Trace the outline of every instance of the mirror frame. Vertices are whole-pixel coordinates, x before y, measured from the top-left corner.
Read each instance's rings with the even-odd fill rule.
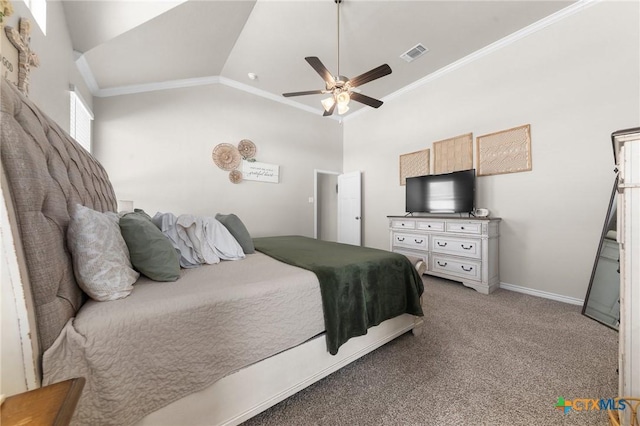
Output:
[[[605,236],[606,236],[611,214],[614,207],[614,200],[616,200],[616,194],[618,191],[618,177],[616,176],[609,201],[609,204],[602,229],[598,247],[595,258],[587,292],[584,301],[581,314],[603,325],[616,331],[619,331],[619,329],[596,318],[585,313],[589,299],[599,260]]]

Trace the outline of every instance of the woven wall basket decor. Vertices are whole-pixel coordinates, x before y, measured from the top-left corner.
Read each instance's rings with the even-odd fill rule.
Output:
[[[213,162],[220,168],[223,170],[230,171],[235,169],[241,164],[242,157],[237,147],[233,145],[226,143],[221,143],[214,147],[212,155]]]
[[[256,146],[252,141],[247,139],[242,139],[238,145],[238,149],[242,157],[246,160],[254,158],[256,153]]]

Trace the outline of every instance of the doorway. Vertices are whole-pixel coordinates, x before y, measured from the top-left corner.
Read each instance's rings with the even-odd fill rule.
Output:
[[[339,172],[316,170],[314,180],[315,184],[314,193],[314,237],[321,240],[334,242],[338,242],[338,193],[337,189]]]
[[[337,242],[361,246],[361,172],[355,172],[343,174],[338,172],[318,170],[314,170],[314,237],[321,240]]]

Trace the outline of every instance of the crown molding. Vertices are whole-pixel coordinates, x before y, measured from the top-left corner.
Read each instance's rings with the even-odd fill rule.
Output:
[[[89,65],[84,55],[80,54],[77,58],[75,62],[78,69],[86,84],[93,96],[96,96],[100,89]],[[73,53],[78,53],[77,51]]]
[[[221,76],[219,78],[221,84],[255,95],[277,102],[287,105],[312,113],[316,115],[321,114],[325,111],[318,109],[289,99],[279,95],[274,94],[240,82]]]
[[[122,86],[104,89],[100,88],[84,55],[82,55],[75,61],[79,70],[92,94],[97,97],[108,97],[170,89],[190,87],[213,84],[220,84],[315,114],[322,114],[324,110],[315,108],[222,76],[212,76],[135,85]],[[383,103],[399,97],[479,59],[503,48],[581,11],[605,0],[580,0],[571,5],[466,56],[382,98]],[[369,108],[363,108],[344,116],[332,116],[332,118],[341,123],[369,111]]]

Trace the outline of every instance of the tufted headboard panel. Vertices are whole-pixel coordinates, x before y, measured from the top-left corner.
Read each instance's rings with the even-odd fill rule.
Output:
[[[3,195],[15,212],[17,236],[21,241],[23,250],[17,254],[25,261],[35,314],[40,354],[50,347],[68,320],[74,316],[83,303],[86,297],[77,284],[73,273],[71,257],[66,242],[66,234],[72,208],[78,203],[99,211],[116,211],[116,201],[113,189],[106,172],[93,156],[86,151],[54,122],[46,116],[11,84],[1,78],[1,101],[0,132],[3,187],[9,192]]]

